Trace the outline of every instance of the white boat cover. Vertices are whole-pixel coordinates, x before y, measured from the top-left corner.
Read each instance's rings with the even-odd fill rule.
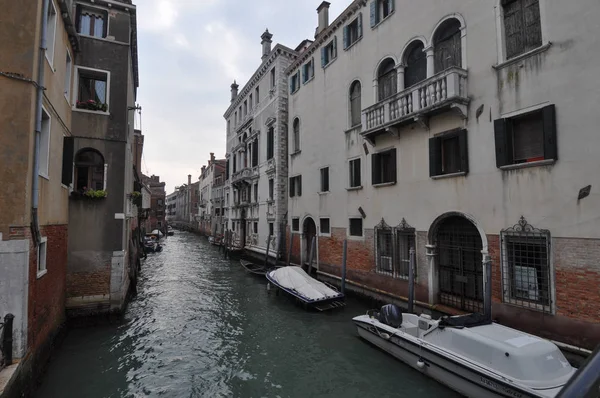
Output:
[[[283,287],[296,292],[300,295],[311,300],[319,300],[339,296],[340,293],[330,288],[323,283],[309,276],[301,267],[295,266],[288,266],[269,272],[269,276]]]

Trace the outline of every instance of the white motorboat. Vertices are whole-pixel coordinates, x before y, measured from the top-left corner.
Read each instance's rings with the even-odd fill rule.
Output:
[[[576,371],[555,344],[547,340],[491,322],[479,314],[462,315],[434,320],[429,316],[404,313],[395,305],[388,304],[379,311],[370,311],[365,315],[353,317],[359,336],[434,379],[468,397],[531,397],[544,398],[555,397]]]

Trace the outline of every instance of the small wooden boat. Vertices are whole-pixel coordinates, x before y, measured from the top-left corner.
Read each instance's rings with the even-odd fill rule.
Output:
[[[264,265],[258,264],[248,261],[241,259],[240,258],[240,263],[245,269],[247,271],[250,273],[258,275],[265,275],[269,268]]]
[[[277,269],[268,271],[265,275],[270,284],[272,284],[295,299],[306,309],[314,309],[322,311],[345,306],[345,298],[344,294],[339,292],[335,287],[317,280],[308,275],[301,267],[293,266],[288,266]]]

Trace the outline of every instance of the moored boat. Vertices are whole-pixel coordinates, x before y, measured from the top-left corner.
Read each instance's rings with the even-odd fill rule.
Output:
[[[576,371],[569,363],[556,345],[547,340],[491,322],[481,314],[473,314],[450,317],[434,320],[430,316],[402,313],[396,305],[388,304],[379,311],[370,311],[365,315],[353,317],[359,336],[416,369],[468,397],[555,397]]]
[[[271,269],[275,269],[282,268],[278,266],[272,267],[251,262],[246,260],[240,259],[240,263],[244,268],[244,269],[250,273],[258,275],[263,275],[263,276]]]

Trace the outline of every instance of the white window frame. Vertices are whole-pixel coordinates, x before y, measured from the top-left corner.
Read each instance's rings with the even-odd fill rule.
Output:
[[[331,235],[331,217],[327,216],[320,216],[319,219],[319,235],[322,236],[330,237]],[[321,225],[321,221],[322,219],[326,219],[329,220],[329,232],[326,233],[322,232]]]
[[[42,104],[42,116],[40,136],[40,151],[39,162],[38,175],[48,180],[49,180],[49,172],[51,136],[52,127],[51,122],[52,122],[52,118],[50,114]],[[47,131],[45,131],[44,126],[44,115],[47,116]],[[47,144],[44,144],[44,134],[47,138]]]
[[[94,4],[92,5],[80,3],[77,3],[79,10],[86,9],[92,12],[95,12],[99,14],[110,13],[110,8],[101,7]],[[102,37],[98,37],[87,34],[81,33],[77,31],[78,34],[84,37],[99,40],[108,40],[105,38],[109,35],[110,29],[110,19],[107,14],[105,19],[103,14],[104,21],[106,34],[105,36],[103,31]],[[76,23],[80,23],[77,20]]]
[[[66,54],[67,60],[66,58],[65,77],[65,82],[64,93],[66,101],[69,102],[71,97],[71,90],[73,82],[73,59],[71,54],[68,48],[66,50]]]
[[[56,7],[53,0],[49,0],[49,7],[48,12],[53,11],[54,13],[53,18],[48,18],[48,15],[44,16],[47,18],[46,43],[45,56],[50,66],[52,71],[54,72],[54,56],[55,50],[57,25],[58,15]]]
[[[47,237],[41,237],[40,243],[38,244],[37,253],[37,277],[38,279],[48,273],[47,266]]]
[[[109,115],[110,101],[110,86],[111,72],[107,70],[98,69],[80,66],[75,65],[75,77],[74,88],[72,96],[72,102],[71,106],[73,111],[88,113],[100,114]],[[102,73],[106,74],[107,78],[106,83],[107,83],[106,96],[107,112],[100,111],[96,111],[84,109],[80,109],[76,107],[76,105],[78,98],[79,86],[80,70],[87,71]]]
[[[347,190],[359,190],[363,188],[363,167],[362,156],[358,156],[348,159],[347,178]],[[360,185],[356,186],[351,186],[350,182],[351,180],[351,173],[352,169],[351,165],[353,161],[357,160],[361,161],[360,162]]]
[[[330,192],[331,188],[331,172],[330,174],[331,167],[328,165],[319,168],[319,174],[320,178],[319,180],[320,184],[319,185],[319,189],[318,193],[321,194],[325,194]],[[323,170],[324,170],[327,169],[327,173],[328,185],[327,190],[322,190],[324,181],[323,178]]]

